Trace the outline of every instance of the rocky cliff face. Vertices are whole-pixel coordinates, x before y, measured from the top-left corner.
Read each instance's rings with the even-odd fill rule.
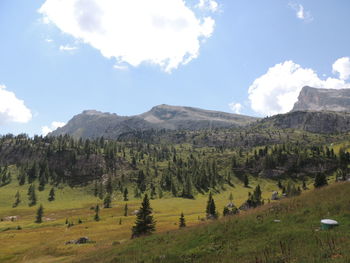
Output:
[[[102,136],[106,138],[115,139],[122,134],[135,130],[139,131],[155,129],[184,130],[195,130],[212,128],[233,127],[238,127],[246,125],[257,120],[257,118],[234,114],[188,107],[164,105],[160,105],[152,108],[149,112],[138,115],[127,117],[109,113],[104,113],[92,110],[85,111],[75,116],[68,122],[66,126],[59,128],[48,135],[55,136],[67,134],[77,138],[94,138]]]
[[[307,111],[297,111],[285,114],[281,114],[277,115],[261,120],[257,126],[264,127],[272,127],[282,129],[291,129],[302,130],[314,133],[331,134],[349,132],[350,130],[350,113],[346,112]]]
[[[302,90],[294,107],[292,111],[302,111],[306,110],[311,111],[339,111],[350,112],[350,89],[335,90],[333,89],[318,89],[306,86]]]

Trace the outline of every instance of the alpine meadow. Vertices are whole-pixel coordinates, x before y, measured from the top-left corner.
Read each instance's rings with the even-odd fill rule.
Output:
[[[0,262],[9,263],[260,263],[349,263],[350,256],[350,36],[345,33],[350,22],[350,3],[338,0],[329,3],[316,1],[202,0],[38,0],[32,1],[6,0],[0,3],[0,122]]]

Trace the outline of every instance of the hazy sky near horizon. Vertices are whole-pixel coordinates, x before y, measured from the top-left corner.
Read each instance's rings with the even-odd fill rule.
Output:
[[[258,116],[264,116],[287,112],[292,108],[302,87],[306,85],[322,88],[350,88],[350,36],[349,32],[350,18],[350,1],[342,0],[170,0],[1,0],[0,8],[0,134],[13,133],[44,134],[64,124],[73,116],[87,109],[93,109],[125,115],[140,114],[159,104],[181,105]]]

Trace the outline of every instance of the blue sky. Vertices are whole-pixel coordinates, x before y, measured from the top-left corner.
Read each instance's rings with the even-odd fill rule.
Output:
[[[213,1],[185,0],[186,6],[182,6],[182,0],[161,0],[173,3],[178,10],[175,15],[169,7],[156,5],[158,0],[141,0],[150,5],[140,7],[137,0],[132,1],[133,5],[122,4],[123,0],[115,0],[116,5],[100,4],[99,9],[125,13],[119,19],[111,21],[96,12],[96,0],[74,0],[84,12],[79,21],[81,27],[74,30],[76,9],[69,18],[69,6],[64,6],[60,9],[58,0],[1,0],[0,5],[0,133],[16,133],[41,134],[44,126],[52,129],[52,122],[66,122],[74,115],[88,109],[93,109],[125,115],[140,114],[159,104],[183,105],[230,112],[236,111],[247,115],[262,116],[289,111],[303,85],[311,85],[323,88],[350,88],[348,81],[350,73],[350,36],[349,32],[350,18],[350,1],[344,0],[321,1],[311,0],[290,1],[276,0],[219,0]],[[159,31],[144,27],[138,19],[143,11],[146,17],[157,12],[166,14],[164,18],[155,17]],[[185,64],[177,59],[183,49],[190,61]],[[177,24],[167,27],[168,17]],[[127,31],[117,32],[117,23]],[[165,33],[169,41],[157,46],[164,38]],[[152,49],[146,45],[154,45],[158,48]],[[133,16],[134,9],[138,12],[138,16]],[[123,39],[116,39],[119,32]],[[180,30],[187,30],[185,34],[180,34]]]

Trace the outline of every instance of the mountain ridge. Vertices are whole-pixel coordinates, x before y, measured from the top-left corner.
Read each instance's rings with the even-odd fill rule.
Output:
[[[119,135],[129,131],[159,129],[178,130],[193,130],[217,128],[240,127],[254,122],[260,118],[236,114],[184,106],[174,106],[165,104],[161,104],[153,107],[147,112],[131,116],[123,116],[113,113],[102,112],[94,110],[85,110],[81,113],[75,116],[64,126],[50,133],[49,136],[56,136],[68,134],[74,137],[90,138],[103,137],[112,139],[116,139]]]

